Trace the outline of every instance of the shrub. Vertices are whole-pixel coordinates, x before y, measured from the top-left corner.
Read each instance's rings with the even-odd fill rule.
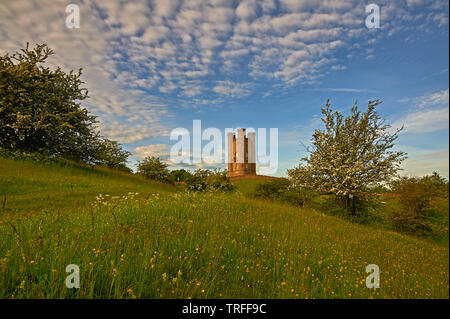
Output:
[[[220,171],[222,170],[215,170],[207,179],[208,189],[213,192],[228,192],[233,190],[233,186],[227,176],[227,172],[226,170]]]
[[[234,188],[227,176],[227,170],[219,170],[197,169],[186,181],[187,186],[187,190],[192,191],[196,191],[225,192],[232,191]]]
[[[177,169],[179,170],[174,170],[170,171],[170,180],[173,182],[187,182],[187,181],[192,175],[190,172],[184,169]]]
[[[275,179],[259,184],[256,188],[254,194],[255,197],[260,197],[270,199],[280,199],[280,198],[284,192],[285,193],[288,189],[290,184],[288,179]]]
[[[170,173],[166,164],[162,162],[159,158],[152,156],[147,156],[143,161],[139,161],[137,166],[138,174],[143,176],[146,178],[158,181],[164,182],[168,182],[171,180],[169,179]]]
[[[199,191],[197,192],[205,191],[207,187],[206,180],[200,176],[194,174],[190,176],[186,182],[187,187],[185,188],[189,191]]]
[[[400,209],[395,211],[394,211],[390,217],[390,219],[395,229],[400,232],[417,234],[418,235],[425,235],[431,232],[431,228],[429,223],[420,215],[413,211],[405,209]]]
[[[437,173],[433,173],[433,175],[427,176],[421,178],[413,177],[403,177],[398,179],[392,183],[392,189],[399,197],[401,208],[392,213],[391,220],[395,228],[400,231],[407,232],[411,232],[424,235],[423,234],[431,232],[431,227],[428,219],[433,217],[437,213],[433,204],[433,200],[444,197],[448,197],[448,182]]]
[[[305,206],[309,206],[312,200],[316,194],[312,191],[302,187],[293,187],[288,179],[282,178],[278,179],[274,179],[267,182],[262,183],[257,186],[254,192],[255,197],[277,200],[291,204],[304,207]]]

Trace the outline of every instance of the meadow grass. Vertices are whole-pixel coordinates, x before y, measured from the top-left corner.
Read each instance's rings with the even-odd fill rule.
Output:
[[[449,298],[449,257],[448,248],[417,238],[353,223],[309,209],[302,209],[280,203],[251,199],[237,193],[227,194],[189,193],[170,186],[146,181],[131,175],[103,170],[87,171],[73,167],[49,166],[26,162],[12,162],[1,159],[0,190],[10,198],[0,218],[0,298]],[[66,268],[70,263],[80,266],[81,280],[80,290],[65,288]],[[368,289],[365,285],[367,264],[377,264],[380,269],[380,289]],[[79,191],[84,204],[80,205],[71,197]],[[26,195],[33,193],[35,203],[28,201]],[[17,172],[3,170],[9,166],[16,166]],[[36,207],[31,215],[26,213],[31,207]],[[22,198],[27,203],[21,208]]]
[[[237,191],[245,195],[253,195],[260,184],[266,183],[269,181],[265,179],[256,179],[248,178],[246,179],[236,180],[231,183],[235,186],[235,187]]]
[[[130,191],[146,194],[157,191],[161,193],[177,191],[174,186],[156,182],[151,182],[141,177],[124,172],[103,168],[90,168],[68,162],[62,163],[39,163],[27,160],[19,161],[0,157],[0,205],[4,206],[3,213],[15,215],[25,213],[39,212],[43,210],[52,211],[63,208],[82,208],[94,200],[97,194],[106,192],[112,195],[121,195]]]

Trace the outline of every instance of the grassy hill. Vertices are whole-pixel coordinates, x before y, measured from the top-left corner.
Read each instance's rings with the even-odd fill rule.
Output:
[[[72,209],[77,209],[91,203],[98,194],[121,195],[130,191],[139,192],[144,196],[157,191],[161,193],[177,191],[174,187],[166,184],[154,182],[150,183],[143,178],[124,172],[103,168],[89,168],[70,163],[40,163],[29,161],[17,161],[0,157],[0,192],[2,203],[6,200],[4,213],[10,213],[14,216],[25,213],[39,212],[43,210],[52,211],[63,208]]]
[[[238,192],[231,194],[207,194],[189,193],[173,186],[148,181],[130,174],[110,170],[84,168],[68,164],[41,164],[0,158],[0,195],[2,200],[0,218],[0,298],[449,298],[449,256],[448,247],[393,232],[351,223],[339,218],[274,202],[251,199],[243,195],[255,183],[247,180],[239,181]],[[66,276],[65,269],[70,263],[80,266],[81,282],[80,289],[67,289],[64,284]],[[381,289],[368,289],[365,285],[367,264],[376,264],[380,267]]]

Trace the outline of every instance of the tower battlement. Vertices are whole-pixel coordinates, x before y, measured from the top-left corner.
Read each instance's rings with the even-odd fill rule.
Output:
[[[248,132],[246,137],[246,130],[240,127],[237,131],[237,138],[235,133],[231,132],[227,134],[227,138],[228,152],[227,156],[228,170],[228,176],[232,177],[252,175],[256,175],[256,151],[255,138],[256,134],[253,132]]]

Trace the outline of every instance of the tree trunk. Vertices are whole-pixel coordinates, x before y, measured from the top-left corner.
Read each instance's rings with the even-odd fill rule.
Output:
[[[346,198],[346,205],[349,212],[350,216],[356,216],[356,208],[354,204],[354,198],[347,195]]]

